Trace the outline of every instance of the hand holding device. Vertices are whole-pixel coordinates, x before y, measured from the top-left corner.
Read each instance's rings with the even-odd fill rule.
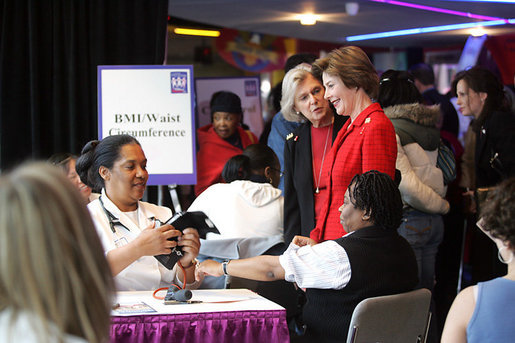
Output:
[[[154,223],[143,230],[140,235],[136,238],[135,242],[142,256],[153,256],[159,254],[166,254],[169,249],[174,249],[174,245],[177,245],[169,240],[178,234],[178,233],[169,226],[159,226]]]
[[[187,228],[193,228],[197,230],[200,238],[205,239],[208,232],[219,233],[219,231],[210,219],[206,216],[204,212],[198,211],[192,212],[181,212],[177,213],[169,219],[162,223],[156,219],[156,227],[166,224],[170,224],[177,230],[182,232]],[[172,269],[178,260],[184,256],[181,245],[173,248],[171,254],[157,255],[154,257],[167,268]],[[167,239],[177,241],[177,237],[172,237]]]

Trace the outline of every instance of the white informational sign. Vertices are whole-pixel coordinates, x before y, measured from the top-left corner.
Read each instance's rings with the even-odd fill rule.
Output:
[[[260,89],[260,80],[258,76],[250,77],[236,77],[214,78],[195,78],[195,82],[197,102],[198,128],[211,123],[211,115],[209,103],[212,95],[218,91],[229,91],[238,95],[241,99],[243,111],[243,121],[258,138],[262,132],[264,127],[264,123],[261,104]]]
[[[139,141],[148,160],[147,167],[149,174],[148,185],[183,184],[196,184],[196,164],[193,71],[192,66],[159,66],[155,65],[143,66],[98,66],[98,129],[99,139],[112,135],[129,134]]]

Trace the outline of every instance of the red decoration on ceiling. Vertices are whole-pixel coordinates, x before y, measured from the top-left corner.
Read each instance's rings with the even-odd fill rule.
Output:
[[[275,36],[227,29],[223,29],[220,36],[216,40],[216,48],[220,56],[228,63],[240,69],[256,73],[274,71],[272,70],[282,69],[287,58],[284,38]]]

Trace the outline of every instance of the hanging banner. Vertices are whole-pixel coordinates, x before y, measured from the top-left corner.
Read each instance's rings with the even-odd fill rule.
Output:
[[[515,65],[515,34],[509,34],[511,35],[492,36],[487,38],[486,46],[491,53],[496,63],[501,74],[502,81],[504,85],[514,85]]]
[[[129,134],[139,141],[148,160],[147,167],[149,174],[148,185],[196,184],[196,165],[193,70],[192,66],[173,66],[139,65],[137,66],[98,66],[98,139],[112,135]]]
[[[287,39],[275,36],[227,29],[223,29],[220,36],[216,40],[215,46],[220,56],[228,63],[238,68],[246,71],[258,73],[271,71],[283,68],[287,55],[286,51]]]

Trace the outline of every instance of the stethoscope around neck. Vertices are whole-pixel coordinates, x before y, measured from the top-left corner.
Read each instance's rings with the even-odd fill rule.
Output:
[[[103,202],[102,197],[101,195],[98,199],[104,212],[105,213],[108,220],[111,231],[116,235],[117,234],[116,227],[118,225],[130,232],[131,230],[125,225],[115,216],[108,210],[106,208]],[[157,219],[153,216],[147,219],[151,220],[155,220],[159,227],[163,223]]]
[[[128,231],[130,231],[130,230],[127,226],[120,222],[120,220],[116,217],[109,211],[106,208],[103,202],[102,197],[100,195],[99,200],[101,206],[107,217],[111,231],[115,234],[116,234],[116,230],[115,226],[118,225],[124,228]]]

